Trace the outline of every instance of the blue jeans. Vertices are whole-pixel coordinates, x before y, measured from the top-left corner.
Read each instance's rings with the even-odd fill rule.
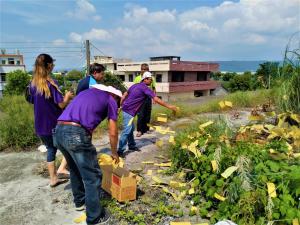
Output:
[[[123,153],[126,149],[127,142],[130,149],[135,148],[136,146],[133,133],[134,131],[134,124],[133,119],[134,117],[127,113],[123,111],[123,130],[120,137],[119,142],[118,153]],[[128,123],[131,122],[131,124]]]
[[[97,159],[97,152],[91,141],[91,136],[84,128],[70,125],[57,125],[53,135],[54,145],[60,149],[67,161],[70,171],[71,186],[76,207],[81,207],[84,203],[86,206],[87,224],[96,224],[105,214],[104,208],[100,205],[100,193],[102,174]]]
[[[57,149],[53,144],[53,137],[52,135],[48,135],[46,136],[39,136],[43,143],[46,147],[47,151],[47,162],[51,162],[55,161],[57,150]]]

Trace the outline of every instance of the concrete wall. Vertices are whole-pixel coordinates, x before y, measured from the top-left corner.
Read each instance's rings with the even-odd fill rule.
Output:
[[[146,63],[149,65],[149,69],[151,72],[158,71],[168,71],[170,68],[170,61],[168,60],[164,61],[154,61],[138,62],[122,63],[118,63],[117,65],[117,69],[118,71],[129,72],[140,72],[141,66],[141,64]]]

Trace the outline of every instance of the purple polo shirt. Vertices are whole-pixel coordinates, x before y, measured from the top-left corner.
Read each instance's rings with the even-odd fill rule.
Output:
[[[50,98],[46,99],[44,94],[40,95],[42,94],[37,93],[36,87],[31,85],[30,90],[32,96],[31,101],[34,105],[34,112],[35,130],[37,135],[40,136],[45,136],[52,135],[52,129],[56,127],[57,122],[57,118],[61,115],[62,111],[62,109],[57,105],[62,102],[63,102],[63,96],[61,92],[60,92],[52,85],[47,81],[49,89],[51,94]]]
[[[141,82],[142,83],[135,84],[130,87],[128,91],[128,95],[122,105],[122,110],[127,113],[131,115],[131,116],[135,116],[138,112],[140,108],[147,96],[151,98],[153,98],[156,96],[155,94],[145,83]]]
[[[118,108],[117,103],[113,97],[109,93],[95,88],[91,88],[83,91],[78,94],[66,108],[58,119],[58,121],[71,121],[79,124],[83,127],[91,132],[106,118],[111,119],[117,122],[118,116]]]

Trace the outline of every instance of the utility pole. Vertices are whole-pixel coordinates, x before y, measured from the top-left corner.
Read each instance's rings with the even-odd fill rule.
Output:
[[[89,40],[87,40],[85,41],[86,55],[86,70],[87,68],[86,76],[88,76],[90,72],[90,44]]]

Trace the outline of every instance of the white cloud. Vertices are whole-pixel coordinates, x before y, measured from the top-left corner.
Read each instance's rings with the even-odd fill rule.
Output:
[[[128,21],[126,22],[137,23],[145,23],[149,24],[166,23],[171,23],[175,21],[176,19],[176,10],[171,10],[173,11],[167,10],[157,11],[153,12],[149,12],[147,8],[138,6],[131,6],[129,10],[127,10],[124,14],[124,19]]]
[[[52,42],[54,46],[62,46],[67,42],[65,40],[61,39],[57,39]]]
[[[247,34],[246,36],[245,34],[245,39],[244,39],[246,43],[249,43],[253,45],[259,44],[263,44],[267,41],[266,37],[262,36],[264,35],[252,34]]]
[[[73,11],[69,11],[65,14],[71,18],[75,18],[81,20],[87,20],[92,18],[93,20],[98,21],[102,18],[98,15],[95,15],[96,11],[96,9],[94,5],[89,2],[89,0],[77,0],[76,3],[76,7]]]
[[[73,42],[79,42],[83,41],[82,35],[79,34],[74,32],[71,32],[69,35],[70,40]]]
[[[76,42],[80,42],[84,40],[99,41],[104,41],[109,39],[111,35],[110,35],[108,31],[101,29],[92,28],[91,30],[82,34],[79,34],[75,32],[71,32],[69,35],[70,40]]]
[[[81,41],[87,39],[92,40],[102,50],[107,54],[110,54],[115,57],[124,57],[146,59],[150,56],[161,55],[181,55],[183,59],[212,60],[245,59],[261,59],[267,57],[274,59],[279,59],[289,36],[299,29],[300,25],[300,16],[297,10],[300,0],[240,0],[239,2],[225,1],[219,5],[212,7],[197,7],[193,9],[184,11],[179,13],[175,10],[165,9],[158,11],[150,11],[148,8],[135,5],[126,5],[124,12],[123,21],[116,27],[112,27],[106,30],[93,28],[89,31],[82,33],[70,33],[69,38],[74,41]],[[277,51],[277,55],[273,53]]]

